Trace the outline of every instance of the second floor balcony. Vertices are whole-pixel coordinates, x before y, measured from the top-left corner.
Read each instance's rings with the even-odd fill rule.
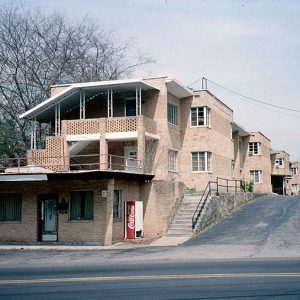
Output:
[[[67,120],[62,120],[62,135],[66,137],[69,141],[75,140],[86,139],[99,139],[101,135],[104,135],[106,139],[111,140],[133,139],[137,138],[138,134],[143,134],[147,137],[158,138],[157,124],[154,120],[147,118],[143,116],[138,116],[134,117],[126,117],[104,118],[89,119]]]

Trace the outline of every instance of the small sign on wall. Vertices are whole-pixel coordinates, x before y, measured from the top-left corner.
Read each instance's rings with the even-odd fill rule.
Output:
[[[107,196],[107,191],[106,190],[102,190],[102,198],[106,198]]]

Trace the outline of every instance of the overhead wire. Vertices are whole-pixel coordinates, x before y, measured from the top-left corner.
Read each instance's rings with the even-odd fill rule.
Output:
[[[256,99],[248,96],[246,96],[238,92],[236,92],[228,88],[204,77],[202,78],[200,78],[189,84],[189,86],[194,84],[198,82],[203,79],[210,83],[223,89],[226,91],[231,93],[248,100],[258,103],[271,107],[283,110],[295,112],[300,113],[300,110],[271,104],[267,102],[259,100]],[[300,117],[300,115],[291,114],[284,112],[272,109],[271,108],[272,111],[290,116],[296,117]],[[259,105],[259,107],[264,107],[260,105]]]

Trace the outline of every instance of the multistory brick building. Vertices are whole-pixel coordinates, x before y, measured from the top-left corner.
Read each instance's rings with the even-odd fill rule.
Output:
[[[165,234],[182,197],[184,186],[203,191],[209,180],[215,181],[218,177],[253,182],[255,192],[271,192],[271,172],[270,140],[259,132],[248,132],[233,121],[233,111],[207,90],[193,91],[169,77],[104,81],[52,86],[51,97],[23,114],[21,118],[30,119],[32,124],[31,147],[25,159],[15,159],[0,177],[0,241],[30,242],[47,241],[95,243],[109,245],[128,237],[127,228],[132,225],[132,201],[142,203],[142,230],[135,231],[136,237],[144,236],[154,238]],[[49,132],[46,138],[44,147],[38,147],[39,123],[48,124]]]

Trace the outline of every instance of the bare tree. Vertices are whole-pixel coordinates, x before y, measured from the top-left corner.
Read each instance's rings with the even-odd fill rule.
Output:
[[[13,137],[19,141],[20,150],[27,148],[28,140],[28,121],[19,119],[19,115],[36,105],[50,96],[50,85],[61,83],[80,82],[101,80],[116,79],[131,75],[137,68],[153,61],[148,56],[139,54],[135,59],[129,59],[129,54],[132,46],[127,42],[116,43],[113,38],[113,34],[99,29],[95,22],[85,19],[75,24],[70,24],[63,15],[59,14],[46,15],[38,10],[19,8],[13,5],[1,6],[0,17],[0,121],[14,131]]]

